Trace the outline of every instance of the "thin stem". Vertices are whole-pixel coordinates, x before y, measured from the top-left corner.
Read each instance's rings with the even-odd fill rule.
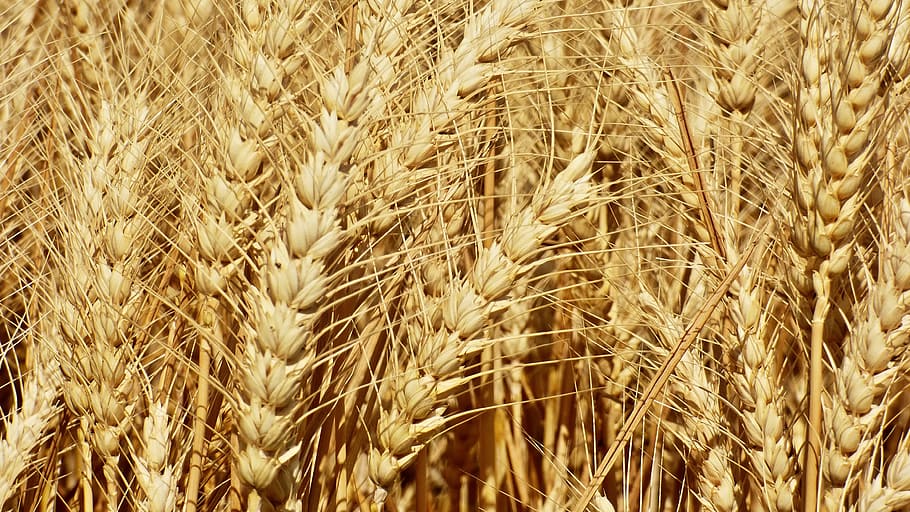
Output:
[[[809,401],[808,448],[806,456],[806,466],[804,490],[806,512],[815,512],[817,508],[818,498],[822,493],[819,476],[820,456],[822,447],[821,438],[822,407],[821,402],[821,395],[823,387],[823,361],[822,357],[824,343],[823,332],[829,306],[828,295],[825,291],[829,288],[830,280],[827,272],[823,267],[818,274],[818,282],[816,287],[817,297],[811,327]]]
[[[209,377],[211,365],[211,347],[205,332],[200,331],[199,341],[200,345],[199,352],[199,373],[196,400],[196,407],[193,425],[193,441],[186,495],[186,512],[195,512],[198,502],[198,495],[201,478],[201,470],[204,447],[206,438],[205,434],[209,403]],[[215,325],[215,332],[221,331],[217,325],[218,319],[214,311],[208,308],[208,304],[203,304],[202,318],[211,322],[201,322],[202,326],[210,323]],[[204,316],[212,316],[208,320]]]
[[[428,500],[429,488],[427,475],[428,469],[428,464],[427,449],[425,446],[419,453],[415,461],[416,483],[416,505],[415,512],[429,512]]]
[[[495,409],[491,408],[494,403],[492,374],[497,374],[493,369],[498,370],[492,347],[487,347],[482,353],[480,387],[480,408],[485,409],[481,414],[479,424],[479,453],[482,483],[480,507],[486,509],[496,509],[496,496],[500,494],[498,490],[497,466],[496,420]],[[483,185],[484,191],[483,244],[485,248],[489,249],[494,239],[495,217],[495,167],[494,160],[490,159],[484,169]],[[488,136],[492,140],[496,121],[494,111],[487,111],[486,124]]]
[[[87,434],[89,426],[89,421],[87,416],[83,415],[80,420],[80,427],[77,433],[77,439],[82,456],[81,479],[83,499],[83,512],[94,512],[94,505],[91,476],[92,476],[92,459]]]

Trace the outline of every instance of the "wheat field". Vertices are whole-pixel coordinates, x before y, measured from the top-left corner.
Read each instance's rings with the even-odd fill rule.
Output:
[[[597,511],[910,511],[910,2],[903,0],[0,0],[0,508],[13,511]]]

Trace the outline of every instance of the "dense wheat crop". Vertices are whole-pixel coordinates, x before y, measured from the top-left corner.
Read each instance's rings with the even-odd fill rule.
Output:
[[[910,511],[910,1],[893,0],[1,0],[0,19],[0,504],[3,510],[110,511],[642,511]]]

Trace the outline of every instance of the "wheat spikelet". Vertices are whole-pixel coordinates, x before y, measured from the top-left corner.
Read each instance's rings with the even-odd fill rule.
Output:
[[[148,414],[143,422],[141,437],[143,455],[137,459],[136,474],[139,485],[145,493],[145,499],[136,506],[140,510],[152,512],[164,512],[177,510],[178,486],[181,468],[175,465],[167,463],[171,449],[170,445],[173,437],[170,417],[166,406],[159,402],[150,404]]]

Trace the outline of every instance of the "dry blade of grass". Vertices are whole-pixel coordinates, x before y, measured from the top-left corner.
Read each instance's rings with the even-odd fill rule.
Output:
[[[618,433],[615,440],[593,474],[592,480],[585,485],[585,490],[572,508],[573,512],[583,512],[595,495],[600,492],[600,488],[607,471],[612,467],[624,447],[646,416],[658,395],[662,391],[673,374],[676,367],[698,337],[701,330],[738,276],[751,257],[755,249],[759,244],[759,240],[755,240],[739,261],[731,269],[717,288],[701,307],[697,315],[663,362],[655,375],[645,388],[639,402],[634,408]]]
[[[701,222],[707,231],[711,246],[722,262],[725,262],[727,242],[722,238],[722,232],[713,210],[706,183],[698,163],[698,159],[687,120],[679,85],[671,70],[667,69],[668,78],[667,82],[668,94],[680,131],[680,138],[691,178],[694,183],[694,192],[697,196]]]

